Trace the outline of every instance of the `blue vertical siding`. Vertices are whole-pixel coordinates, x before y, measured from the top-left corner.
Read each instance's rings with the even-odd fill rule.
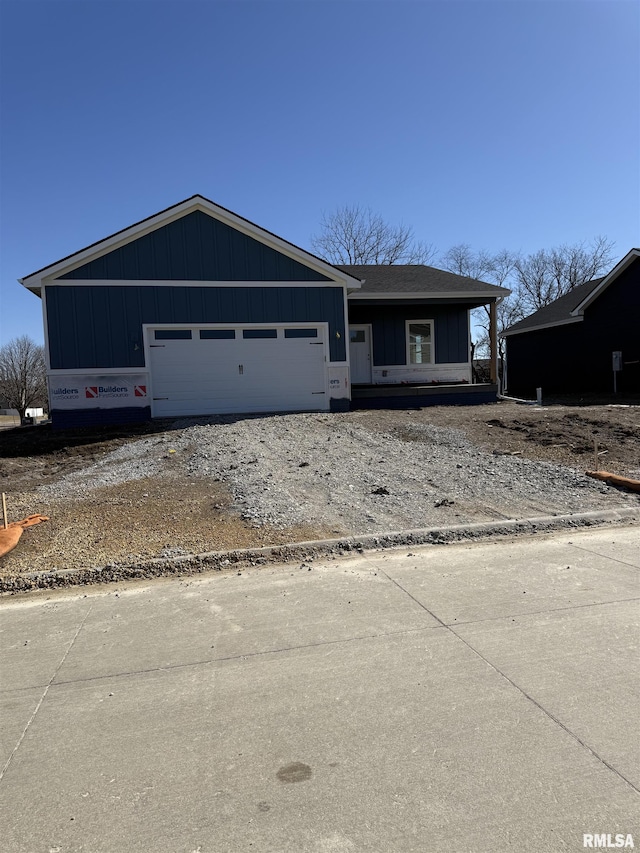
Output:
[[[200,211],[194,211],[64,275],[59,279],[86,280],[165,280],[200,281],[331,281],[327,277]]]
[[[452,363],[467,363],[469,359],[468,306],[444,305],[366,305],[351,303],[349,307],[349,322],[353,324],[368,323],[372,324],[373,352],[373,361],[375,366],[406,365],[406,320],[430,319],[434,321],[435,362],[439,364]]]
[[[469,336],[467,312],[458,309],[445,311],[439,310],[434,317],[435,327],[434,331],[435,345],[435,363],[454,363],[467,362],[469,358]]]
[[[197,287],[114,285],[101,286],[77,285],[46,285],[48,334],[52,369],[78,369],[144,367],[142,325],[146,323],[198,324],[223,323],[329,322],[330,360],[344,361],[346,335],[342,287]]]

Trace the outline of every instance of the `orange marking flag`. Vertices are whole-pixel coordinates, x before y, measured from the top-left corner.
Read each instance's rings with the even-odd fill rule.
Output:
[[[38,524],[49,519],[49,517],[37,514],[33,514],[20,521],[9,524],[6,529],[0,528],[0,558],[15,548],[25,528]]]

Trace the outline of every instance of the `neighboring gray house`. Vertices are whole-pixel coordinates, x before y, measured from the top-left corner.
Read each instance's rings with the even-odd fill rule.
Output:
[[[20,283],[43,299],[51,417],[56,427],[123,422],[178,415],[310,410],[344,410],[353,405],[423,405],[432,402],[480,402],[496,398],[496,384],[471,387],[469,314],[472,307],[494,303],[509,291],[428,267],[335,267],[198,194],[22,279]]]

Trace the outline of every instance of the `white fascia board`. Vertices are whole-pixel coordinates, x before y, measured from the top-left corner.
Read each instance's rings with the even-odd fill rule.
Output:
[[[137,239],[194,211],[199,210],[293,259],[350,288],[357,288],[361,286],[360,280],[342,271],[271,233],[202,197],[197,195],[98,242],[37,272],[17,280],[28,289],[37,293],[42,282],[52,280]]]
[[[501,338],[523,334],[534,331],[557,327],[571,324],[581,322],[584,320],[583,316],[579,316],[559,321],[551,322],[528,327],[520,330],[506,331],[500,334]]]
[[[19,282],[29,289],[40,286],[45,280],[49,282],[62,274],[68,273],[81,266],[131,242],[173,221],[198,208],[197,199],[191,198],[161,213],[157,214],[87,247],[33,274],[20,279]]]
[[[226,281],[192,280],[106,279],[66,279],[47,282],[47,286],[73,287],[77,286],[92,287],[109,287],[113,286],[134,287],[190,287],[225,288],[293,287],[297,288],[330,287],[346,289],[341,282],[333,281],[312,281],[280,280],[250,281],[238,280]]]
[[[345,362],[349,370],[349,376],[351,371],[350,358],[350,339],[349,330],[350,326],[349,321],[348,290],[344,287],[343,296],[343,308],[345,329],[344,327],[345,340],[344,344],[345,348]]]
[[[570,315],[576,317],[582,315],[585,309],[591,305],[601,294],[636,258],[640,257],[640,249],[632,249],[614,268],[587,297],[574,308]]]
[[[354,294],[349,293],[349,299],[360,301],[375,299],[399,299],[408,301],[418,299],[470,300],[485,299],[489,300],[500,299],[511,293],[505,289],[501,289],[502,293],[490,292],[481,292],[477,291],[473,292],[458,291],[454,292],[449,291],[441,292],[423,292],[419,291],[409,292],[375,292],[371,291],[354,293]]]

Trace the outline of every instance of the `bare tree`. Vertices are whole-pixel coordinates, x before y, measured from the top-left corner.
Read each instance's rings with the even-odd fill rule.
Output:
[[[435,250],[433,246],[416,241],[411,227],[403,225],[393,226],[387,223],[379,214],[375,214],[370,208],[364,208],[359,205],[348,205],[339,208],[329,215],[323,215],[320,233],[311,237],[311,246],[314,252],[332,264],[377,264],[381,265],[398,264],[427,264],[435,257]]]
[[[492,268],[492,259],[489,254],[481,250],[476,252],[467,244],[457,244],[449,249],[440,259],[441,268],[460,275],[483,281],[490,273]]]
[[[27,336],[22,336],[12,340],[0,348],[0,395],[9,407],[17,410],[22,421],[28,408],[36,404],[43,405],[47,398],[46,371],[44,348]]]
[[[520,292],[524,306],[530,313],[551,303],[574,288],[607,272],[611,265],[613,257],[613,243],[600,235],[589,244],[583,242],[573,245],[563,245],[546,250],[543,249],[524,257],[519,257],[515,266],[516,284]]]
[[[505,339],[500,336],[502,332],[523,318],[526,313],[520,294],[517,290],[506,297],[497,302],[496,309],[497,342],[499,362],[503,362],[506,355]],[[473,312],[476,329],[475,351],[482,356],[488,356],[490,349],[490,313],[488,305]]]
[[[518,259],[515,272],[516,284],[529,313],[555,300],[560,294],[555,286],[550,267],[550,257],[548,251],[543,249]]]
[[[511,295],[501,300],[497,306],[497,326],[499,357],[503,357],[504,344],[501,335],[504,330],[532,312],[551,303],[574,288],[607,272],[613,260],[613,243],[600,236],[588,243],[583,242],[572,245],[563,245],[522,255],[504,249],[494,254],[483,251],[475,251],[467,244],[458,244],[447,251],[439,261],[444,269],[511,289]],[[484,306],[473,313],[477,339],[471,347],[484,356],[488,351],[489,331],[489,306]]]
[[[518,258],[517,254],[506,249],[503,249],[489,256],[488,270],[490,278],[490,282],[502,287],[510,287],[509,283],[514,272]]]
[[[505,248],[493,254],[481,250],[476,252],[467,244],[458,244],[447,251],[440,260],[443,268],[458,274],[508,288],[519,257]],[[519,293],[515,290],[511,295],[500,300],[496,307],[496,320],[498,340],[498,357],[501,361],[504,357],[504,344],[500,336],[502,331],[525,316],[525,309]],[[476,339],[471,341],[472,359],[476,355],[488,357],[490,348],[490,307],[486,305],[476,309],[473,313]]]

